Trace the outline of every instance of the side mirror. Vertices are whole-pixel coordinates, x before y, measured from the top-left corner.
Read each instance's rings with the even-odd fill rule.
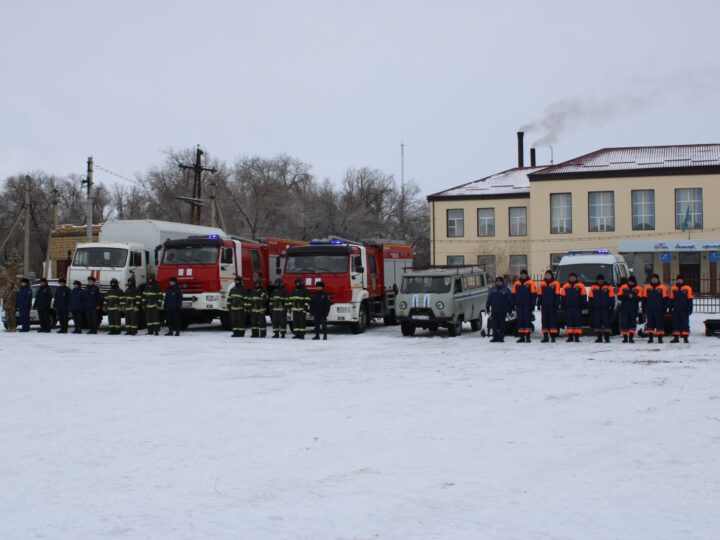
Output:
[[[365,270],[364,267],[360,266],[359,267],[355,267],[355,272],[358,273],[364,273]]]

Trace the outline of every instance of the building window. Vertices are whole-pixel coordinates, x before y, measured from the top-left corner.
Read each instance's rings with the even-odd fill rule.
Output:
[[[632,190],[632,224],[633,230],[655,230],[655,194],[654,190]]]
[[[555,273],[562,257],[566,255],[565,253],[554,253],[550,254],[550,266],[549,268],[553,271],[551,272]]]
[[[447,237],[464,237],[464,209],[449,209],[447,212]]]
[[[509,210],[509,232],[510,236],[527,236],[527,207],[511,207]]]
[[[703,213],[702,192],[702,188],[692,188],[690,189],[675,189],[675,197],[676,229],[680,230],[695,229],[703,229]]]
[[[572,197],[571,193],[558,193],[550,195],[551,213],[551,234],[565,234],[572,233]]]
[[[603,192],[589,192],[589,223],[588,227],[590,232],[600,232],[615,231],[615,225],[614,198],[614,192],[608,191]]]
[[[479,208],[477,211],[477,223],[478,231],[477,233],[479,237],[495,237],[495,208]]]
[[[450,266],[463,266],[464,264],[464,256],[458,255],[448,255],[447,258],[447,265]]]
[[[482,268],[491,280],[497,276],[496,271],[496,255],[478,255],[478,266]]]
[[[514,278],[518,277],[520,273],[523,269],[527,269],[527,255],[510,255],[509,262],[509,272],[510,276]]]

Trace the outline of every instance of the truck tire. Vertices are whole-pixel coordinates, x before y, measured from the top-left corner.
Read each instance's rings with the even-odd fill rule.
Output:
[[[358,321],[352,325],[352,334],[359,334],[364,333],[368,325],[368,314],[367,307],[366,303],[362,303],[359,312],[358,317]]]
[[[410,323],[405,322],[401,323],[401,331],[403,336],[412,336],[415,334],[416,326],[411,323]]]
[[[457,322],[448,326],[448,333],[450,337],[456,337],[461,335],[462,331],[462,320],[458,318]]]
[[[481,329],[482,327],[482,314],[479,314],[477,319],[471,320],[470,322],[472,331],[477,331]]]
[[[383,320],[385,325],[389,326],[393,326],[398,324],[396,314],[394,310],[391,310],[388,314],[384,316]]]

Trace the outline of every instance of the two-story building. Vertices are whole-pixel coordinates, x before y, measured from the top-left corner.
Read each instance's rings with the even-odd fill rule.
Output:
[[[554,165],[542,167],[520,167],[428,196],[431,209],[431,251],[433,264],[482,264],[492,274],[515,276],[522,267],[538,275],[557,263],[562,255],[571,249],[607,249],[624,255],[640,281],[647,280],[652,273],[659,273],[666,281],[679,272],[694,280],[710,275],[717,279],[717,263],[720,259],[720,144],[606,148]]]

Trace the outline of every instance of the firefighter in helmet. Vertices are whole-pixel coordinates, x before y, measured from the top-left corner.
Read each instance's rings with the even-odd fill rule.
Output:
[[[245,333],[247,316],[249,309],[249,302],[248,293],[244,286],[240,276],[236,276],[235,281],[235,285],[229,292],[227,303],[230,315],[230,319],[232,330],[232,337],[244,337]]]
[[[309,292],[305,287],[301,279],[295,279],[295,288],[290,297],[290,301],[292,308],[292,315],[294,339],[304,339],[306,332],[306,326],[307,314],[309,310],[311,298]]]
[[[284,286],[282,278],[275,279],[275,287],[270,296],[270,305],[273,333],[273,338],[285,338],[287,330],[287,312],[290,305],[289,295],[287,290]]]
[[[267,328],[266,315],[268,297],[260,279],[256,279],[254,290],[250,293],[251,319],[252,337],[255,338],[259,337],[262,338],[266,337]]]

